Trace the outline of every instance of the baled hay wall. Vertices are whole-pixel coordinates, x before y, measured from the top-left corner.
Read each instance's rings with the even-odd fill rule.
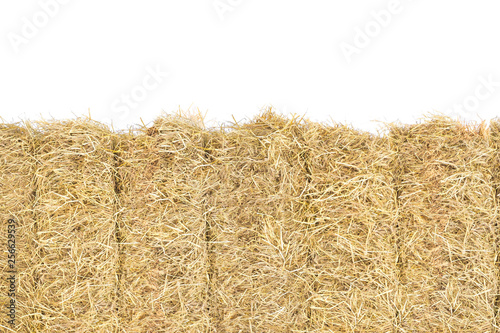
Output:
[[[492,181],[490,160],[493,153],[488,144],[488,133],[483,125],[467,126],[442,118],[435,118],[425,123],[407,126],[393,127],[390,134],[392,147],[397,156],[397,165],[394,172],[398,190],[400,239],[401,283],[400,293],[405,297],[397,306],[402,320],[402,328],[407,331],[430,332],[493,332],[493,297],[496,292],[497,278],[494,263],[495,250],[494,227],[497,218],[494,187]]]
[[[35,209],[38,228],[38,239],[40,262],[33,269],[39,277],[37,292],[31,296],[36,303],[36,311],[42,315],[37,325],[38,331],[49,332],[112,332],[117,326],[117,318],[115,304],[117,248],[115,238],[114,207],[115,198],[113,177],[114,173],[112,145],[112,135],[106,128],[94,122],[77,120],[61,122],[38,123],[39,136],[37,160],[38,166],[35,174],[37,182]]]
[[[119,296],[120,326],[123,332],[207,332],[209,325],[207,298],[208,259],[205,237],[204,202],[207,185],[205,181],[206,155],[204,150],[205,132],[195,124],[189,124],[178,118],[161,118],[146,132],[121,137],[118,152],[119,188],[119,237],[121,241],[119,270],[120,280]]]
[[[264,115],[243,126],[234,125],[229,132],[221,131],[210,145],[212,160],[210,172],[214,185],[209,197],[210,254],[212,258],[211,297],[215,311],[215,328],[217,332],[305,332],[308,324],[308,288],[304,273],[308,259],[305,209],[308,205],[304,193],[306,180],[302,158],[301,129],[296,120],[289,120],[268,115]]]
[[[33,328],[33,309],[32,296],[35,292],[37,271],[32,270],[37,259],[36,242],[36,233],[37,229],[32,212],[34,198],[33,193],[35,189],[34,181],[35,161],[34,157],[35,147],[33,133],[33,129],[22,124],[1,124],[0,129],[0,216],[1,222],[0,243],[2,247],[0,252],[1,268],[0,300],[2,309],[0,319],[0,331],[4,332],[13,331],[27,331]],[[11,318],[6,316],[8,311],[6,307],[11,302],[8,296],[10,283],[5,279],[12,276],[8,263],[10,253],[7,251],[8,241],[8,219],[16,220],[15,244],[16,250],[15,266],[16,292],[16,320],[17,326],[14,330],[8,322]]]
[[[311,287],[311,332],[391,332],[397,324],[395,287],[397,283],[396,256],[396,198],[390,171],[393,157],[387,140],[340,125],[328,126],[312,123],[306,133],[307,161],[311,178],[307,191],[310,198],[310,209],[314,214],[314,222],[307,231],[310,235],[309,250],[312,258],[308,276]]]
[[[331,126],[285,118],[266,111],[247,124],[236,124],[227,130],[205,130],[200,120],[171,116],[159,118],[151,128],[123,134],[112,133],[103,125],[87,120],[0,126],[0,206],[3,277],[7,268],[7,219],[14,217],[19,224],[17,235],[17,331],[35,332],[493,332],[499,330],[500,229],[498,207],[500,188],[500,124],[493,121],[489,130],[482,125],[469,126],[437,116],[415,126],[391,125],[389,134],[379,137],[338,125]],[[8,302],[6,281],[0,284],[2,306]],[[5,314],[0,316],[0,324],[7,328]]]

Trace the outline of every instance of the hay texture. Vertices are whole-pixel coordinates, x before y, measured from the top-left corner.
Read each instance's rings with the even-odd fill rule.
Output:
[[[89,119],[0,125],[0,231],[2,282],[0,286],[1,308],[7,304],[7,219],[17,221],[17,327],[10,329],[5,309],[0,315],[0,332],[236,332],[495,332],[500,330],[500,220],[500,121],[493,121],[488,129],[484,124],[466,124],[436,115],[414,125],[388,124],[387,134],[375,136],[340,124],[326,125],[295,117],[287,118],[267,109],[248,122],[206,129],[199,114],[163,115],[151,127],[113,133],[106,126]]]
[[[307,201],[304,194],[306,180],[302,158],[301,127],[297,119],[286,119],[265,111],[250,122],[241,125],[235,124],[218,133],[210,145],[210,153],[213,159],[210,170],[212,187],[209,198],[210,255],[212,259],[211,295],[216,332],[303,332],[307,330],[308,318],[307,282],[304,276],[308,258],[306,233],[307,223]]]
[[[493,295],[492,299],[493,303],[493,314],[494,318],[493,323],[494,330],[500,330],[500,215],[498,217],[500,200],[500,119],[495,119],[490,124],[489,146],[492,151],[490,160],[489,161],[489,167],[492,173],[492,179],[494,195],[494,219],[490,221],[494,242],[494,263],[495,267],[494,271],[494,275],[491,282]]]
[[[37,235],[37,227],[33,217],[32,207],[33,209],[35,185],[34,181],[35,161],[34,157],[35,151],[35,141],[33,129],[27,124],[0,124],[0,239],[1,249],[0,253],[1,271],[0,296],[1,307],[0,324],[0,331],[5,332],[27,331],[34,330],[33,322],[34,316],[32,297],[36,286],[36,273],[33,268],[38,259],[36,243]],[[10,302],[9,292],[10,284],[6,279],[14,274],[16,281],[16,327],[11,326],[8,322],[7,311],[6,307]],[[16,256],[14,265],[16,274],[6,272],[12,270],[8,263],[8,219],[16,220],[15,244]]]
[[[117,317],[115,309],[116,297],[116,284],[117,248],[115,238],[114,205],[115,200],[114,183],[114,170],[112,146],[112,136],[106,127],[90,120],[81,119],[61,122],[41,122],[36,124],[39,132],[36,176],[37,186],[37,196],[34,206],[38,228],[39,263],[33,268],[39,277],[36,293],[30,296],[35,300],[35,310],[42,316],[36,322],[37,331],[50,332],[112,332],[117,326]]]
[[[398,193],[400,240],[399,256],[401,260],[400,285],[397,304],[400,318],[400,328],[404,331],[433,332],[492,332],[494,318],[493,297],[496,292],[497,278],[494,264],[495,248],[494,227],[497,216],[490,160],[493,153],[488,143],[488,132],[483,124],[475,125],[465,125],[446,118],[434,117],[421,124],[392,126],[390,137],[392,148],[397,157],[397,162],[393,171]]]
[[[310,203],[310,210],[314,215],[313,223],[308,227],[310,260],[307,278],[310,284],[311,332],[391,332],[396,325],[395,292],[396,280],[396,212],[395,193],[390,172],[392,157],[387,140],[345,126],[310,123],[305,136],[307,161],[310,179],[307,190]]]
[[[205,134],[201,123],[195,119],[176,117],[163,117],[154,122],[154,126],[137,134],[121,136],[117,151],[119,176],[119,216],[120,260],[119,273],[120,277],[119,302],[120,327],[123,332],[207,332],[210,325],[207,302],[208,270],[207,246],[205,238],[204,200],[207,186],[205,179],[207,164],[204,148]]]

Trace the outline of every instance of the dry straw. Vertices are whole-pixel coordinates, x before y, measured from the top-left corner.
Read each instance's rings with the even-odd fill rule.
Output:
[[[490,222],[491,232],[493,234],[494,242],[494,262],[495,268],[491,283],[493,288],[492,292],[493,310],[494,319],[493,322],[494,330],[500,330],[500,255],[500,217],[498,216],[499,212],[500,194],[500,119],[495,119],[490,124],[490,129],[489,146],[492,150],[489,162],[489,169],[491,170],[494,195],[494,213],[493,218]]]
[[[40,122],[36,124],[39,137],[37,141],[36,198],[34,205],[38,230],[39,263],[33,268],[39,277],[36,293],[30,296],[35,300],[35,311],[42,316],[36,322],[37,331],[52,332],[112,332],[117,326],[117,317],[115,313],[115,283],[117,255],[113,210],[115,198],[113,176],[112,136],[106,127],[90,120],[80,119],[71,121],[62,121]]]
[[[150,129],[144,128],[136,134],[129,133],[120,137],[117,149],[117,167],[119,171],[119,237],[121,241],[120,253],[121,257],[119,271],[120,278],[119,291],[120,301],[119,305],[120,327],[123,332],[206,332],[209,327],[207,298],[208,270],[207,246],[205,239],[204,202],[207,185],[205,178],[207,163],[204,147],[206,135],[201,125],[180,117],[164,117],[157,120]]]
[[[308,192],[310,199],[310,208],[314,213],[314,222],[308,230],[310,240],[309,245],[311,260],[307,277],[311,286],[311,321],[310,330],[316,332],[390,332],[396,324],[395,294],[396,272],[396,243],[395,238],[396,212],[395,193],[390,172],[390,165],[393,158],[387,140],[340,125],[329,126],[311,122],[305,134],[310,177]]]
[[[234,124],[219,133],[211,146],[214,186],[209,197],[211,238],[210,243],[213,258],[212,297],[216,307],[216,327],[223,332],[298,332],[306,330],[308,318],[307,282],[304,276],[308,258],[306,232],[307,224],[304,209],[308,205],[304,194],[306,180],[302,158],[301,127],[297,119],[288,120],[265,111],[252,121],[242,125]]]
[[[337,124],[327,125],[265,111],[250,121],[207,130],[200,115],[162,115],[152,126],[117,134],[91,119],[0,125],[0,243],[6,245],[8,218],[13,218],[19,223],[16,241],[18,258],[17,327],[10,331],[45,332],[491,332],[499,330],[500,296],[500,228],[498,210],[500,187],[500,122],[471,125],[436,116],[414,125],[388,124],[388,135],[377,136]],[[8,301],[6,281],[0,284],[2,307]],[[6,276],[7,250],[1,252],[2,279]],[[3,311],[0,315],[1,332],[9,330]]]
[[[421,124],[392,127],[390,137],[392,148],[397,155],[397,161],[394,173],[398,191],[399,211],[401,273],[398,304],[398,312],[401,319],[401,328],[405,331],[417,330],[428,332],[491,332],[494,317],[493,297],[496,292],[497,278],[494,265],[495,247],[494,241],[496,217],[495,191],[493,186],[490,160],[493,152],[488,143],[488,132],[484,124],[472,125],[461,124],[446,118],[434,117]]]
[[[37,228],[33,218],[32,210],[34,199],[33,193],[35,188],[34,179],[35,164],[34,159],[34,144],[33,129],[25,124],[0,124],[0,220],[1,268],[0,300],[1,304],[0,331],[4,332],[27,331],[34,330],[33,322],[34,316],[32,297],[36,283],[36,272],[33,267],[37,260],[36,233]],[[8,224],[9,219],[15,220],[16,224],[15,240],[16,254],[14,270],[18,270],[18,274],[6,273],[12,270],[9,266],[8,259],[9,252],[7,252]],[[15,276],[17,289],[16,298],[16,319],[17,327],[12,327],[8,322],[11,318],[6,315],[8,311],[6,305],[10,304],[11,299],[8,295],[10,287],[5,278]]]

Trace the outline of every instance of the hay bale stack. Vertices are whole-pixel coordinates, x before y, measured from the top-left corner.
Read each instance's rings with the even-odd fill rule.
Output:
[[[401,294],[405,296],[398,305],[403,329],[427,332],[492,332],[493,312],[492,296],[495,292],[494,242],[493,223],[496,218],[494,193],[489,162],[492,152],[488,144],[487,131],[484,125],[465,125],[440,116],[420,124],[404,126],[392,126],[390,135],[393,149],[397,156],[397,165],[395,173],[400,211],[399,224],[402,229],[400,234],[401,278]]]
[[[37,200],[35,204],[35,211],[37,218],[40,261],[34,269],[39,275],[37,294],[32,295],[36,303],[36,309],[41,315],[41,319],[37,324],[46,332],[110,332],[117,328],[117,317],[115,311],[116,268],[117,264],[117,248],[115,238],[114,208],[115,198],[114,194],[112,136],[106,127],[90,120],[78,119],[70,121],[42,122],[37,124],[40,132],[39,149],[37,156],[38,167],[36,171],[37,187]]]
[[[297,332],[306,330],[308,321],[307,282],[303,277],[307,262],[307,243],[305,231],[307,227],[307,201],[304,196],[306,180],[302,158],[301,127],[296,119],[285,119],[268,110],[246,124],[229,126],[228,131],[219,132],[210,146],[213,162],[210,171],[213,185],[209,197],[210,256],[212,260],[212,270],[210,287],[215,326],[218,332]]]
[[[204,148],[206,136],[201,124],[182,116],[167,116],[156,120],[153,127],[135,135],[126,135],[122,137],[118,151],[120,184],[119,189],[120,210],[119,217],[121,246],[119,303],[120,327],[125,332],[206,332],[209,326],[207,307],[207,249],[205,238],[204,202],[207,185],[205,179],[207,160]]]
[[[0,326],[2,332],[7,332],[9,328],[13,331],[30,331],[35,329],[32,323],[34,313],[32,299],[36,285],[36,273],[33,268],[37,260],[36,237],[37,226],[33,216],[32,210],[35,197],[34,193],[35,189],[34,176],[35,165],[34,161],[35,145],[34,130],[27,124],[0,124],[0,131],[0,244],[2,248],[0,252],[1,281],[0,286],[0,301],[1,305]],[[13,275],[15,276],[16,292],[16,327],[11,326],[8,321],[6,305],[10,304],[9,290],[11,284],[5,280]],[[8,219],[13,219],[15,223],[15,262],[11,262],[17,274],[7,273],[13,270],[9,267],[8,236]]]
[[[397,321],[394,305],[396,280],[396,227],[397,215],[394,190],[390,169],[393,157],[387,140],[340,125],[329,126],[312,122],[305,134],[310,178],[308,193],[310,200],[310,210],[315,214],[314,223],[308,228],[310,261],[308,268],[308,279],[310,286],[311,332],[387,332],[392,330]]]

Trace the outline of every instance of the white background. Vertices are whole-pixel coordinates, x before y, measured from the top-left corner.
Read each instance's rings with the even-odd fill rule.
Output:
[[[350,123],[355,127],[373,131],[381,125],[376,121],[413,123],[425,113],[438,112],[470,120],[489,119],[498,115],[500,110],[500,2],[496,0],[457,1],[403,0],[366,1],[220,0],[163,1],[93,0],[19,0],[0,2],[0,26],[2,38],[0,45],[0,115],[4,120],[69,118],[90,113],[92,118],[111,124],[117,129],[144,122],[148,124],[163,111],[198,110],[205,114],[208,125],[251,117],[270,104],[284,114],[296,113],[317,121]],[[126,105],[123,95],[132,95],[132,104]],[[156,81],[149,75],[151,71],[161,71]]]

